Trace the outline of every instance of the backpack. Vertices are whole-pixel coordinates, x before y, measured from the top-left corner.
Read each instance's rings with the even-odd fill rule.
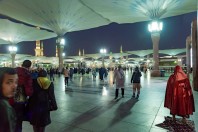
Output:
[[[14,102],[19,103],[26,103],[27,101],[26,97],[27,97],[25,93],[25,88],[24,84],[25,84],[27,80],[26,79],[28,78],[28,74],[26,70],[25,72],[24,70],[20,68],[16,68],[16,69],[18,76],[18,85],[16,89],[16,92],[14,96]]]
[[[17,86],[15,95],[14,96],[14,102],[19,103],[23,103],[27,102],[26,96],[27,97],[25,93],[24,86]]]

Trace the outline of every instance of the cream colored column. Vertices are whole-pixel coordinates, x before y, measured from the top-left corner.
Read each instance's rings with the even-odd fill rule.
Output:
[[[16,53],[11,53],[12,64],[12,68],[16,67],[15,66],[15,59]]]
[[[153,44],[153,70],[152,68],[151,76],[156,77],[160,76],[159,65],[159,47],[160,33],[158,32],[154,33],[151,33],[151,36]]]
[[[104,60],[104,55],[102,55],[102,67],[104,68],[105,67]]]
[[[197,20],[194,20],[191,24],[191,35],[192,39],[191,37],[192,41],[192,54],[193,70],[193,86],[194,90],[198,91],[198,52],[197,37]]]
[[[182,66],[183,65],[182,61],[182,57],[180,56],[178,56],[177,59],[177,65]]]
[[[191,72],[191,68],[190,70],[191,66],[190,67],[191,59],[190,53],[191,45],[191,36],[188,36],[186,39],[186,61],[187,75],[189,79],[189,75]]]
[[[58,40],[56,41],[57,43],[58,56],[59,60],[59,68],[62,69],[63,69],[63,55],[62,57],[64,47],[61,43],[61,37],[56,39]]]

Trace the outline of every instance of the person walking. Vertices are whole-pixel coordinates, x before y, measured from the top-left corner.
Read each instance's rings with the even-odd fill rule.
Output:
[[[102,67],[100,68],[99,69],[99,78],[102,82],[103,81],[104,75],[104,68]]]
[[[14,104],[13,106],[16,112],[17,119],[16,128],[15,132],[22,132],[22,123],[24,119],[25,115],[25,107],[27,103],[29,97],[32,96],[33,92],[32,81],[31,72],[29,71],[29,67],[30,69],[32,63],[31,62],[30,60],[24,60],[22,64],[22,67],[17,67],[16,69],[18,76],[18,84],[14,98]]]
[[[30,124],[34,126],[33,127],[34,132],[43,132],[45,131],[45,127],[51,123],[50,112],[50,110],[57,110],[58,107],[57,106],[54,91],[54,85],[47,77],[47,73],[45,70],[41,70],[38,74],[38,78],[33,80],[33,84],[34,92],[32,96],[30,97],[29,102],[29,106]],[[53,109],[50,109],[49,99],[51,101],[53,105]]]
[[[69,73],[68,67],[65,68],[67,69],[64,69],[65,82],[65,86],[68,86]]]
[[[53,81],[54,81],[54,79],[55,69],[51,67],[49,71],[50,76],[50,80]]]
[[[182,69],[178,64],[174,69],[174,73],[171,75],[170,76],[167,83],[165,96],[164,107],[170,109],[170,114],[174,117],[172,117],[174,122],[175,120],[175,115],[180,116],[182,116],[183,119],[182,120],[185,124],[186,122],[186,117],[189,117],[189,115],[192,115],[195,110],[194,99],[193,94],[190,83],[189,79],[188,79],[186,74],[185,74]]]
[[[16,114],[14,110],[10,104],[9,103],[8,99],[12,98],[13,97],[17,87],[18,83],[18,76],[15,70],[15,69],[7,67],[3,67],[1,68],[0,69],[0,132],[13,132],[15,131],[16,121]]]
[[[124,98],[124,88],[125,76],[122,68],[119,64],[118,69],[115,69],[114,74],[113,80],[113,84],[116,83],[115,100],[116,99],[118,98],[119,90],[121,87],[122,94],[122,98]]]
[[[92,68],[92,72],[93,80],[96,80],[96,69],[94,68]]]
[[[132,98],[135,98],[136,90],[137,92],[136,99],[138,99],[140,94],[140,89],[141,85],[140,82],[140,78],[142,75],[139,69],[139,67],[135,67],[135,69],[133,73],[131,79],[131,83],[133,84],[132,88],[133,86],[133,93]]]
[[[74,69],[71,67],[69,71],[70,82],[71,80],[72,82],[74,71]]]

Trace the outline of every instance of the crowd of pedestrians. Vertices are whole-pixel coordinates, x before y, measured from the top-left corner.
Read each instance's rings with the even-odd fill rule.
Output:
[[[34,132],[45,132],[45,127],[51,123],[50,115],[50,111],[58,109],[56,102],[54,91],[54,83],[47,78],[47,72],[43,69],[38,69],[31,73],[30,68],[32,64],[30,60],[24,60],[21,67],[13,68],[6,67],[0,68],[0,132],[22,132],[22,127],[23,121],[29,121],[33,128]]]
[[[72,68],[66,67],[62,69],[56,69],[52,68],[44,70],[45,69],[40,68],[29,71],[32,64],[30,60],[25,60],[21,67],[13,68],[4,67],[0,69],[0,132],[22,132],[22,127],[23,121],[29,121],[33,128],[34,132],[45,132],[45,127],[51,123],[50,112],[58,109],[54,92],[54,74],[58,74],[59,78],[62,73],[64,76],[64,81],[66,88],[69,84],[69,79],[72,83],[74,73],[82,75],[91,73],[93,77],[93,81],[97,79],[97,74],[99,75],[98,80],[105,82],[108,77],[108,73],[109,69],[103,67],[99,68]],[[174,115],[173,116],[173,121],[175,121],[175,115],[184,117],[183,118],[184,123],[186,118],[193,114],[195,110],[193,94],[191,88],[190,83],[186,75],[182,70],[180,66],[176,66],[174,72],[170,77],[167,83],[167,86],[165,96],[164,106],[170,109],[170,114]],[[121,65],[120,65],[113,70],[113,83],[115,86],[115,100],[117,100],[119,95],[119,90],[121,90],[122,99],[124,98],[125,88],[125,74],[124,70]],[[141,79],[142,73],[137,65],[133,70],[131,78],[132,99],[134,98],[139,99],[140,95],[141,83]]]

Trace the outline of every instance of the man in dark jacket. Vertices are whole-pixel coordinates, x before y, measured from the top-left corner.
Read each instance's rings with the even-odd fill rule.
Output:
[[[17,74],[16,73],[15,69],[7,67],[1,67],[0,70],[0,132],[14,132],[15,128],[16,120],[15,112],[13,108],[10,105],[8,101],[8,99],[12,98],[13,97],[17,86],[18,78]]]
[[[16,128],[15,132],[22,132],[22,121],[24,120],[25,114],[25,106],[27,102],[27,98],[29,98],[33,93],[32,81],[31,74],[29,70],[29,67],[30,69],[32,63],[31,62],[30,60],[26,60],[24,61],[23,62],[22,67],[17,67],[16,69],[18,76],[18,85],[15,96],[14,97],[14,104],[13,106],[16,112],[17,120],[16,124]]]

